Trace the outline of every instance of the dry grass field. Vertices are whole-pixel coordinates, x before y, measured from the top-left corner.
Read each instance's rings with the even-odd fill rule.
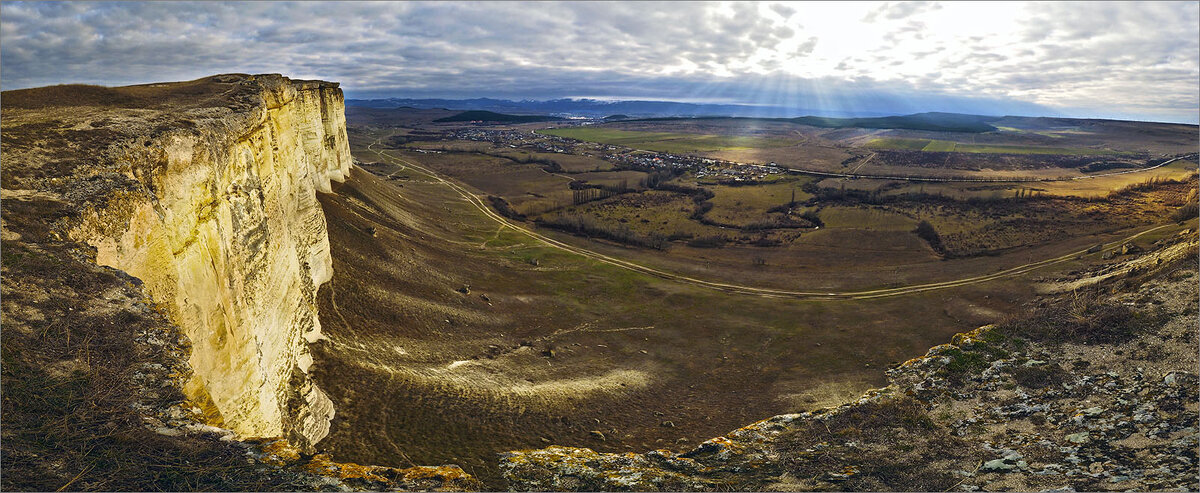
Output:
[[[1188,227],[1171,223],[1175,214],[1195,199],[1195,161],[1180,161],[1148,173],[1036,184],[938,183],[778,174],[768,181],[734,186],[696,179],[693,171],[667,174],[655,185],[647,172],[604,159],[610,144],[563,144],[571,154],[534,152],[485,142],[453,140],[410,143],[395,150],[374,145],[397,133],[421,129],[368,126],[352,132],[353,154],[366,164],[321,201],[329,219],[335,277],[318,295],[328,340],[317,347],[317,378],[339,409],[327,446],[338,459],[372,463],[458,463],[493,487],[499,487],[494,453],[557,444],[613,452],[684,448],[765,416],[842,402],[883,381],[883,371],[958,332],[1000,320],[1032,297],[1031,281],[1084,266],[1106,264],[1105,252],[1082,253],[1099,242],[1113,248],[1135,233],[1168,224],[1132,241],[1140,246]],[[897,138],[951,141],[941,136],[887,136],[888,131],[801,129],[783,137],[786,128],[773,124],[734,131],[726,122],[705,121],[648,136],[655,142],[726,144],[754,139],[789,139],[789,146],[698,151],[696,155],[794,155],[792,163],[816,160],[827,168],[1033,177],[1079,171],[1049,166],[976,171],[881,164],[852,142]],[[761,293],[761,289],[835,294],[894,289],[897,297],[825,300]],[[631,123],[603,136],[640,144],[659,123]],[[503,198],[524,219],[504,219],[491,197]],[[526,156],[578,163],[554,172]],[[915,232],[923,220],[939,235],[937,244]],[[730,140],[686,138],[724,133]],[[602,172],[586,167],[594,160],[608,164]],[[1032,133],[1032,139],[1072,140]]]
[[[1180,160],[1159,168],[1142,172],[1055,181],[1004,183],[964,183],[906,182],[897,180],[829,178],[819,181],[817,185],[827,188],[842,188],[867,191],[880,190],[882,195],[893,196],[908,194],[927,194],[940,195],[957,199],[996,199],[1014,197],[1020,192],[1047,196],[1097,198],[1105,196],[1116,190],[1155,180],[1177,180],[1184,181],[1197,172],[1198,166],[1195,160]]]
[[[774,163],[794,169],[869,175],[980,179],[1067,178],[1089,174],[1076,168],[1091,164],[1121,161],[1133,166],[1161,155],[1194,152],[1197,135],[1195,126],[1096,120],[1039,119],[1008,117],[996,121],[998,132],[965,133],[891,129],[829,129],[771,121],[732,119],[688,119],[611,123],[602,126],[559,128],[543,132],[640,149],[685,153],[714,158],[759,164]],[[720,142],[726,146],[680,146],[680,142]],[[742,145],[732,144],[739,138]]]
[[[930,139],[880,138],[869,141],[864,147],[871,149],[884,149],[917,150],[929,152],[951,152],[1005,154],[1079,155],[1114,155],[1120,153],[1111,150],[1080,147],[1073,148],[1019,145],[998,145],[957,143],[953,141]]]
[[[907,358],[961,330],[992,320],[1022,301],[1019,284],[965,288],[948,297],[946,293],[920,294],[883,303],[876,301],[826,303],[741,295],[683,285],[623,270],[550,248],[494,224],[442,186],[416,175],[402,185],[357,169],[349,182],[321,200],[329,219],[335,278],[318,293],[326,341],[315,346],[317,379],[339,409],[331,435],[323,444],[339,459],[388,464],[455,462],[496,488],[495,453],[556,443],[610,451],[685,448],[764,416],[834,404],[880,383],[887,364]],[[394,171],[380,166],[375,173],[385,176]]]
[[[718,185],[707,187],[715,193],[711,201],[714,207],[706,216],[720,223],[742,226],[766,219],[770,213],[769,209],[788,203],[792,200],[801,201],[808,200],[812,196],[800,189],[802,184],[812,180],[806,177],[771,184],[754,186],[736,186]]]

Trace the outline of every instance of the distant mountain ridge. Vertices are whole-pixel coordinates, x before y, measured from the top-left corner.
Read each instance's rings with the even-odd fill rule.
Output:
[[[383,99],[346,99],[346,105],[351,106],[386,109],[404,107],[423,109],[444,109],[468,111],[476,110],[519,115],[535,114],[573,117],[601,118],[615,114],[626,115],[630,118],[691,116],[719,116],[785,118],[803,115],[814,115],[828,117],[872,117],[894,115],[886,112],[833,112],[814,109],[756,105],[634,100],[607,101],[592,99],[559,99],[542,101],[530,100],[517,101],[488,98],[460,99],[435,99],[387,98]]]
[[[738,119],[778,122],[787,122],[825,128],[850,128],[899,129],[956,132],[979,133],[993,131],[998,129],[988,123],[1004,118],[999,116],[993,116],[938,112],[926,112],[906,115],[865,118],[838,118],[811,116],[791,118],[740,118]],[[714,119],[720,117],[664,117],[643,119],[639,121],[661,121],[699,119]]]
[[[451,122],[463,122],[478,121],[493,122],[516,123],[524,123],[565,120],[563,118],[554,116],[538,115],[513,115],[481,110],[470,110],[450,116],[433,120],[438,123]]]
[[[1051,116],[1016,116],[1000,112],[952,112],[938,111],[903,113],[873,113],[839,114],[835,112],[764,106],[673,102],[669,101],[607,101],[591,99],[524,100],[518,101],[489,98],[460,99],[432,99],[389,98],[385,99],[346,99],[347,109],[359,108],[374,110],[441,110],[449,112],[474,111],[494,114],[486,117],[477,116],[462,120],[446,119],[442,121],[490,121],[514,123],[551,120],[545,116],[565,118],[581,117],[608,121],[619,121],[729,118],[792,123],[827,128],[851,128],[896,129],[980,133],[998,130],[989,123],[1002,119],[1035,122],[1035,127],[1084,125],[1104,121],[1170,126],[1191,124]],[[539,115],[543,120],[512,120],[507,117]]]
[[[868,118],[839,118],[808,116],[793,118],[759,118],[731,117],[741,120],[784,122],[827,128],[852,128],[897,129],[979,133],[998,130],[987,122],[999,120],[1003,117],[933,112],[928,112],[909,115]],[[566,118],[543,115],[514,115],[482,110],[469,110],[454,115],[433,120],[435,123],[472,122],[527,123],[567,120]],[[672,117],[632,119],[625,114],[603,116],[604,121],[664,121],[732,118],[725,116],[697,117]]]
[[[900,116],[890,116],[874,118],[849,118],[845,119],[808,116],[790,119],[797,123],[819,127],[838,128],[852,127],[863,128],[881,128],[981,133],[998,130],[988,123],[998,120],[1002,117],[938,112],[927,112]]]

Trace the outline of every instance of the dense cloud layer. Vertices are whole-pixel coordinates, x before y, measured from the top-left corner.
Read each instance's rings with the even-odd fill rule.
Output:
[[[0,83],[6,89],[72,82],[112,85],[195,78],[221,72],[279,72],[294,77],[340,80],[351,97],[493,97],[520,98],[596,97],[735,102],[884,111],[930,110],[1027,114],[1046,113],[1196,122],[1200,79],[1200,7],[1195,3],[1070,3],[1000,4],[902,2],[866,4],[634,3],[314,3],[30,3],[0,3]]]

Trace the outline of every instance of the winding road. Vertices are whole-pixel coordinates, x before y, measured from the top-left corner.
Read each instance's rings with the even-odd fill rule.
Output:
[[[1056,257],[1026,264],[993,273],[947,281],[871,290],[849,291],[800,291],[766,288],[704,280],[649,267],[562,242],[541,234],[522,225],[515,223],[493,211],[480,197],[454,182],[443,178],[437,173],[412,162],[373,148],[382,139],[378,139],[366,148],[392,164],[400,164],[426,175],[456,192],[473,205],[483,214],[501,225],[522,233],[544,244],[597,261],[618,267],[664,279],[721,291],[767,297],[824,300],[856,300],[900,296],[928,291],[976,284],[1019,275],[1044,267],[1068,261],[1088,253],[1088,248]],[[1146,229],[1117,241],[1109,242],[1109,247],[1101,251],[1116,250],[1120,245],[1146,234],[1166,228],[1171,225],[1161,225]]]

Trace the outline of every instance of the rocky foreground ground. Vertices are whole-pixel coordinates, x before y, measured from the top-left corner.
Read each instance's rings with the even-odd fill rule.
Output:
[[[1072,291],[1043,298],[1028,316],[958,335],[951,341],[889,371],[890,385],[837,408],[774,417],[707,441],[684,454],[663,450],[639,454],[601,454],[585,448],[558,447],[510,453],[500,459],[511,488],[522,490],[798,490],[987,491],[1068,489],[1081,490],[1198,490],[1197,433],[1198,426],[1196,233],[1192,232],[1160,242],[1139,257],[1119,256],[1096,272],[1080,272],[1053,285],[1094,278],[1097,283],[1076,282]]]

